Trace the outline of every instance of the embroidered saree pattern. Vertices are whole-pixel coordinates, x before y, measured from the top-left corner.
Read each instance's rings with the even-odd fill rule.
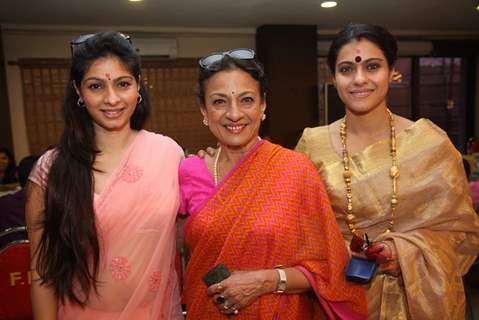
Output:
[[[397,251],[402,273],[398,278],[379,273],[367,288],[369,319],[464,319],[465,302],[462,278],[474,260],[479,250],[479,222],[472,208],[461,157],[443,131],[426,119],[421,119],[397,135],[398,164],[401,174],[398,180],[398,192],[399,204],[396,211],[395,232],[384,234],[390,214],[390,204],[391,192],[389,172],[390,168],[389,140],[384,140],[369,146],[352,156],[350,168],[353,172],[352,188],[358,229],[377,241],[393,241]],[[347,243],[352,238],[345,222],[346,207],[342,160],[332,146],[328,127],[306,129],[296,149],[306,154],[313,162],[325,183],[336,218]]]
[[[59,305],[58,319],[119,320],[142,319],[182,319],[176,275],[174,267],[175,243],[175,220],[178,207],[178,168],[183,152],[170,138],[140,130],[134,141],[129,147],[119,165],[111,175],[102,193],[95,196],[94,203],[96,222],[101,248],[100,267],[98,278],[98,295],[92,292],[84,309],[66,300],[65,305]],[[41,158],[30,179],[41,186],[45,185],[53,152],[49,152]]]
[[[247,154],[218,187],[215,194],[196,213],[191,215],[185,227],[185,240],[191,251],[191,258],[187,266],[184,291],[189,319],[229,319],[221,314],[206,293],[206,286],[202,281],[203,275],[218,263],[223,263],[231,270],[251,270],[271,268],[275,266],[296,267],[307,275],[314,290],[311,294],[270,294],[261,296],[251,305],[242,309],[235,319],[315,319],[326,318],[326,312],[320,306],[322,302],[330,314],[339,317],[338,313],[343,312],[344,319],[363,319],[366,312],[364,292],[361,288],[345,281],[343,270],[348,260],[348,254],[330,207],[326,192],[312,164],[302,155],[265,141],[260,143]]]

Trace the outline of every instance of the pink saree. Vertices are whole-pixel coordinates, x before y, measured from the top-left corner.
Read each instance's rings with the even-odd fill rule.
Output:
[[[262,296],[249,306],[240,310],[235,319],[365,319],[366,303],[363,289],[345,281],[343,270],[349,258],[340,232],[331,209],[325,189],[313,165],[302,155],[262,140],[243,158],[197,211],[190,214],[185,227],[185,239],[191,253],[185,277],[185,299],[189,320],[202,319],[229,319],[220,312],[206,294],[206,286],[202,281],[203,275],[218,263],[223,263],[231,270],[250,270],[272,268],[278,265],[297,268],[305,274],[313,289],[310,294],[270,294]]]
[[[64,306],[59,303],[58,319],[126,320],[131,319],[182,319],[176,273],[174,267],[175,243],[175,220],[179,202],[178,197],[178,168],[182,155],[182,151],[175,142],[164,136],[141,130],[130,146],[119,166],[112,174],[103,192],[99,195],[95,195],[94,204],[97,220],[97,226],[101,248],[98,295],[91,292],[87,306],[83,309],[67,300]],[[44,187],[53,152],[49,152],[41,158],[29,179]]]

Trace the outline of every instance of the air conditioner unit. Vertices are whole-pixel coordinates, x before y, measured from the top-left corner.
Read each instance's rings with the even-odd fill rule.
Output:
[[[176,58],[177,54],[177,40],[174,38],[133,38],[133,45],[138,48],[140,56],[155,56],[171,58]]]

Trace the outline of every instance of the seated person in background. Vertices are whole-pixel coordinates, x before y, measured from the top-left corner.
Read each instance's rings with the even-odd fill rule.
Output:
[[[0,147],[0,195],[4,192],[8,192],[14,190],[18,187],[17,179],[15,173],[16,165],[15,160],[12,153],[8,148],[4,147]]]
[[[17,171],[18,179],[20,183],[21,189],[17,192],[0,197],[0,232],[9,228],[21,226],[25,226],[25,196],[24,187],[27,181],[29,174],[38,158],[37,156],[28,156],[20,161]],[[21,235],[15,234],[8,238],[0,239],[0,248],[10,241],[18,239]]]

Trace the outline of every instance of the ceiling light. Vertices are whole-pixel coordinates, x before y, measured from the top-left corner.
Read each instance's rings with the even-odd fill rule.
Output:
[[[131,2],[140,2],[143,0],[128,0]]]
[[[478,10],[479,12],[479,4],[476,8],[476,10]]]
[[[321,3],[321,7],[326,8],[332,8],[337,6],[337,2],[335,1],[325,1]]]

